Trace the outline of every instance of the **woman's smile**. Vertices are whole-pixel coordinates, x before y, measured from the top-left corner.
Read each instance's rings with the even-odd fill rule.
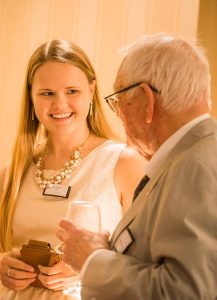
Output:
[[[64,119],[68,119],[74,114],[72,112],[66,113],[52,114],[48,115],[54,119],[60,120]]]

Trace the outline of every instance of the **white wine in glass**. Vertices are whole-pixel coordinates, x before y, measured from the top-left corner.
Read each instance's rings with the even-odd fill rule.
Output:
[[[66,218],[73,222],[75,225],[93,232],[100,232],[101,228],[101,219],[99,205],[95,203],[82,200],[78,200],[74,201],[70,201],[67,212]],[[75,284],[62,292],[66,295],[70,295],[75,299],[80,299],[80,294],[81,286],[79,278],[73,283]]]

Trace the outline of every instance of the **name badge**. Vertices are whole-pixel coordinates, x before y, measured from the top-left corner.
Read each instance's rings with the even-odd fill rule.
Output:
[[[120,235],[115,243],[114,248],[118,253],[123,253],[133,241],[132,235],[131,234],[129,230],[130,229],[125,229]]]
[[[71,188],[71,186],[68,186],[59,184],[55,184],[51,187],[46,187],[43,191],[43,195],[48,196],[53,196],[57,197],[68,198]]]

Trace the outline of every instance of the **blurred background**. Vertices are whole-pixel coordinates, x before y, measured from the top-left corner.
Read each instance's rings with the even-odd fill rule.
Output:
[[[205,48],[210,64],[212,76],[212,93],[213,105],[212,114],[217,118],[217,40],[216,36],[217,28],[217,0],[0,0],[0,167],[9,159],[16,134],[24,76],[27,62],[33,51],[41,44],[53,38],[62,38],[70,40],[76,43],[86,52],[93,64],[97,73],[101,91],[101,96],[103,97],[113,92],[112,84],[119,65],[123,57],[117,50],[127,45],[146,33],[165,32],[176,34],[188,39],[198,38],[201,44]],[[124,140],[125,136],[121,123],[113,113],[103,103],[107,118],[114,131]]]

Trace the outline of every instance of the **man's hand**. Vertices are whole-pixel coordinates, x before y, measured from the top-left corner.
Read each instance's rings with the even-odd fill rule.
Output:
[[[73,268],[76,272],[80,272],[81,269],[84,263],[90,254],[92,254],[95,250],[102,249],[109,249],[109,232],[103,232],[95,233],[81,228],[76,226],[70,221],[66,219],[62,219],[59,224],[64,230],[61,229],[57,231],[57,237],[64,242],[61,248],[63,252],[63,260]]]

